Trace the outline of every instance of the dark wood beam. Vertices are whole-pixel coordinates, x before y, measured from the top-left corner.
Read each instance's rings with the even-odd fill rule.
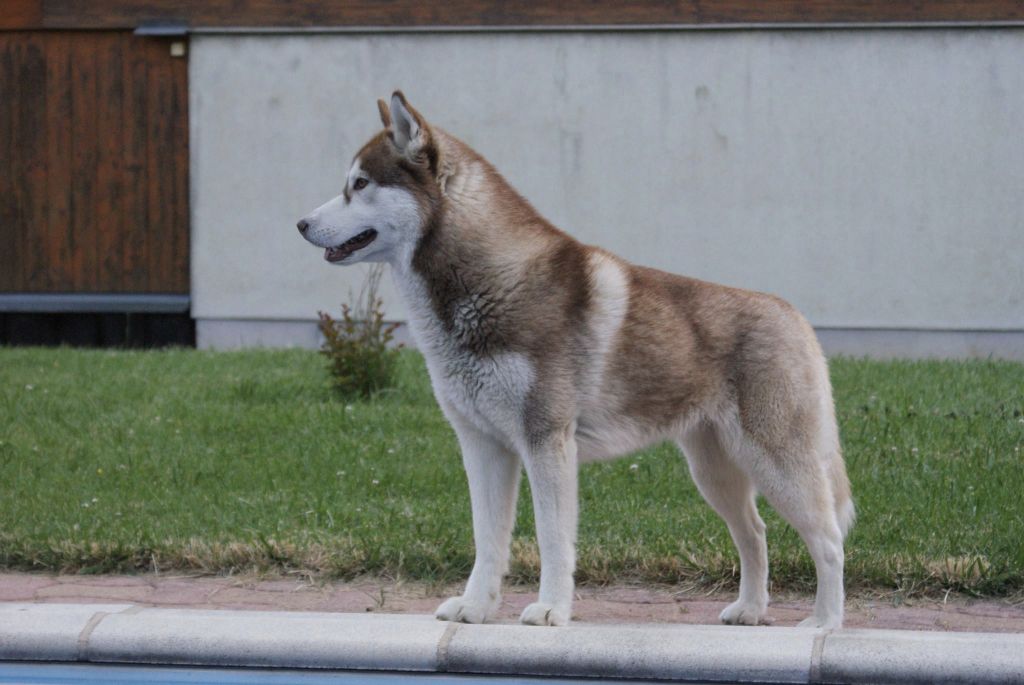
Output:
[[[450,0],[439,2],[420,0],[352,0],[341,2],[326,0],[295,0],[287,2],[268,0],[180,0],[172,3],[165,0],[5,0],[0,19],[0,28],[105,29],[132,29],[146,22],[180,20],[192,28],[256,27],[260,28],[361,27],[458,27],[575,26],[825,24],[999,23],[1024,21],[1024,0],[635,0],[628,2],[608,0],[562,0],[555,2],[532,2],[525,0]]]
[[[42,6],[43,0],[5,0],[0,7],[0,29],[20,29],[37,28],[41,26],[43,21],[43,10]]]

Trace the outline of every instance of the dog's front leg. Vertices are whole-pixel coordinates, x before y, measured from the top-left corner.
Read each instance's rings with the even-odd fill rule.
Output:
[[[450,416],[459,440],[470,489],[476,559],[463,596],[449,598],[435,612],[437,619],[481,624],[498,609],[501,601],[501,581],[507,570],[521,467],[519,457],[495,440],[464,420]]]
[[[541,558],[541,577],[539,601],[526,607],[521,616],[521,623],[533,625],[566,625],[570,622],[574,585],[575,548],[578,516],[577,465],[575,430],[573,425],[567,431],[545,439],[530,447],[524,457],[534,505],[536,529]]]

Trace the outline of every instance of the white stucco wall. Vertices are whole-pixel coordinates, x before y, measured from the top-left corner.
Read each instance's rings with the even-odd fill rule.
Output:
[[[602,245],[633,261],[711,280],[780,294],[798,306],[818,327],[859,328],[1024,330],[1024,30],[895,30],[343,35],[198,35],[191,42],[193,315],[202,319],[313,320],[317,309],[336,310],[362,272],[329,266],[293,227],[299,217],[339,191],[352,154],[379,126],[375,101],[399,86],[427,118],[478,148],[551,221],[586,242]],[[388,317],[401,320],[406,313],[388,289]]]

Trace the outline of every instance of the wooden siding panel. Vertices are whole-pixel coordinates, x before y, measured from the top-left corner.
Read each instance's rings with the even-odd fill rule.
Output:
[[[18,245],[22,232],[13,230],[18,220],[18,214],[15,202],[14,179],[18,173],[16,157],[17,147],[14,142],[14,107],[0,107],[0,242],[9,245],[10,249],[0,249],[0,291],[11,290],[14,285],[20,282],[20,266],[17,260],[20,250]],[[0,34],[0,93],[15,93],[16,78],[15,73],[16,58],[14,54],[15,49],[8,35]]]
[[[26,210],[22,220],[29,230],[19,236],[18,250],[22,255],[38,244],[34,231],[46,224],[46,199],[48,183],[45,153],[46,125],[43,115],[48,81],[46,65],[45,45],[42,40],[33,40],[26,45],[27,53],[19,79],[17,107],[20,111],[19,120],[18,153],[22,160],[20,175],[22,201]],[[27,261],[21,265],[23,279],[27,270],[45,270],[45,263]]]
[[[148,102],[148,55],[142,50],[132,50],[126,54],[122,64],[122,72],[125,97],[123,105],[123,119],[125,126],[123,133],[123,158],[124,188],[121,205],[122,215],[122,283],[125,290],[145,293],[149,288],[145,246],[149,221],[147,200],[148,196],[147,149],[146,123],[149,117]]]
[[[10,267],[4,279],[5,285],[21,282],[41,269],[42,259],[28,260],[20,258],[29,248],[38,244],[38,231],[45,223],[46,165],[43,157],[45,128],[41,118],[45,97],[47,78],[45,55],[40,41],[36,40],[5,41],[2,49],[7,65],[5,71],[11,80],[8,92],[14,94],[9,100],[3,116],[9,129],[7,158],[8,194],[0,195],[6,207],[2,241],[11,248]]]
[[[51,81],[50,65],[46,42],[37,35],[30,40],[12,41],[20,44],[17,53],[16,80],[10,105],[15,114],[12,120],[12,157],[18,160],[18,168],[13,171],[14,195],[10,201],[19,208],[13,223],[7,227],[14,235],[17,281],[12,286],[21,283],[45,284],[50,276],[48,262],[44,254],[49,236],[49,207],[46,200],[49,193],[49,133],[46,117]]]
[[[167,187],[169,161],[173,157],[167,153],[169,148],[167,117],[169,112],[167,92],[167,81],[170,73],[167,60],[148,59],[147,110],[149,114],[146,121],[139,123],[145,126],[147,144],[146,165],[147,175],[150,181],[145,187],[147,191],[147,217],[145,244],[150,248],[146,250],[146,272],[149,278],[148,288],[152,289],[155,283],[166,283],[169,277],[168,254],[173,247],[169,236],[162,236],[158,233],[168,224],[169,214],[165,192]]]
[[[125,45],[120,35],[99,43],[97,61],[102,67],[102,77],[98,83],[96,184],[94,198],[94,216],[96,239],[96,262],[97,276],[95,290],[102,292],[116,292],[122,288],[121,280],[122,216],[120,209],[123,185],[122,165],[123,135],[123,56]]]
[[[11,249],[0,251],[0,292],[10,289],[12,285],[20,279],[15,277],[14,270],[18,268],[15,258],[19,252],[17,244],[21,234],[13,230],[15,223],[15,209],[12,201],[0,199],[0,241],[10,241]],[[14,159],[13,128],[13,113],[9,107],[0,107],[0,198],[13,198]],[[0,34],[0,92],[14,93],[13,56],[4,36]]]
[[[348,2],[253,0],[210,2],[206,0],[180,0],[174,4],[157,0],[43,0],[41,25],[51,28],[133,28],[146,21],[183,20],[192,27],[368,27],[517,26],[669,25],[808,23],[1000,22],[1024,20],[1024,4],[1018,0],[817,0],[719,0],[713,3],[700,0],[636,0],[628,3],[611,0],[563,0],[559,2],[533,2],[529,0],[450,0],[446,2],[356,0]]]
[[[97,137],[98,125],[97,42],[76,40],[72,42],[71,58],[71,150],[71,187],[70,226],[64,238],[71,249],[71,262],[62,266],[69,271],[62,274],[62,281],[71,284],[71,290],[78,292],[95,292],[97,285],[96,253],[97,231],[95,212],[97,154],[100,141]]]
[[[0,85],[16,96],[0,100],[0,238],[9,249],[0,251],[0,292],[188,293],[189,289],[188,234],[187,60],[170,57],[167,39],[152,39],[114,32],[0,32]]]
[[[24,259],[29,260],[37,255],[42,258],[41,268],[24,284],[24,290],[35,292],[70,290],[72,286],[62,266],[72,263],[72,246],[65,238],[72,223],[72,145],[71,124],[73,117],[71,90],[72,67],[71,38],[68,34],[45,35],[47,49],[47,85],[45,105],[47,184],[47,214],[42,242],[37,250],[25,252]]]

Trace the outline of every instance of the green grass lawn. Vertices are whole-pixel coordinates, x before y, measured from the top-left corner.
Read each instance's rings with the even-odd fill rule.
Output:
[[[402,353],[400,386],[369,401],[345,401],[331,394],[322,356],[304,351],[201,352],[186,350],[147,352],[0,348],[0,568],[92,573],[159,569],[222,572],[243,570],[300,571],[330,578],[372,574],[440,582],[463,579],[473,564],[469,498],[455,439],[432,398],[422,359],[414,352]],[[850,589],[893,590],[908,594],[958,591],[1007,596],[1024,590],[1024,365],[998,362],[878,362],[838,359],[831,364],[845,453],[860,517],[848,541],[847,580]],[[725,527],[697,494],[675,449],[662,446],[620,460],[582,468],[578,581],[599,583],[618,579],[728,587],[738,580],[738,560]],[[797,535],[765,506],[773,588],[801,590],[813,588],[813,566]],[[522,492],[516,534],[512,580],[533,582],[539,571],[528,492]]]

